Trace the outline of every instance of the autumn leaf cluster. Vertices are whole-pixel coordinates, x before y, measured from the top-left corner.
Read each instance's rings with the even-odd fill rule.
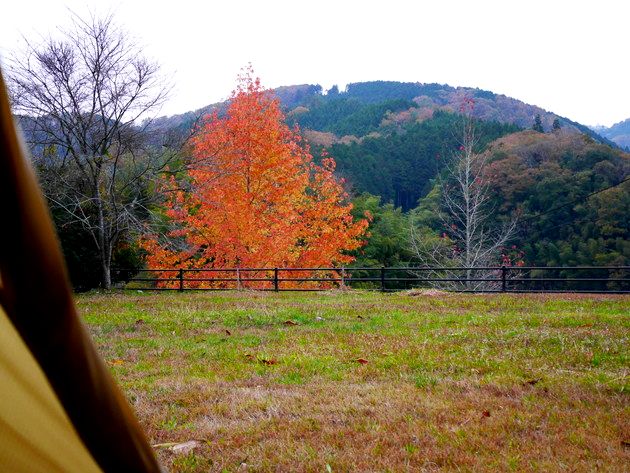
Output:
[[[224,117],[214,113],[206,118],[190,142],[191,156],[186,175],[180,179],[172,177],[159,184],[166,196],[165,213],[172,225],[165,238],[156,234],[146,235],[141,244],[148,253],[147,265],[152,268],[189,268],[316,267],[340,265],[353,261],[347,253],[360,247],[368,224],[366,219],[354,221],[351,214],[352,206],[340,180],[335,175],[335,160],[325,155],[320,163],[316,163],[298,131],[287,126],[278,102],[249,71],[241,76]],[[202,273],[201,278],[222,277],[216,272]]]

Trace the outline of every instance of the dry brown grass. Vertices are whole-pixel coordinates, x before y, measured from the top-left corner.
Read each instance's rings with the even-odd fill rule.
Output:
[[[101,350],[129,396],[153,444],[199,440],[197,449],[180,456],[159,447],[158,456],[173,471],[358,471],[630,471],[630,406],[628,395],[628,347],[630,298],[606,296],[505,296],[340,294],[224,294],[92,295],[78,299]]]
[[[324,382],[292,387],[260,384],[248,383],[208,383],[161,385],[158,398],[144,399],[136,403],[151,436],[158,441],[184,441],[195,439],[203,441],[192,462],[198,470],[293,471],[324,471],[327,464],[334,471],[360,471],[364,472],[457,470],[578,471],[625,471],[629,458],[620,439],[629,434],[627,405],[624,399],[604,393],[586,393],[578,386],[565,386],[561,390],[523,386],[501,389],[493,386],[450,383],[432,389],[420,389],[409,383],[392,384],[379,382],[356,384]],[[163,402],[180,410],[187,423],[175,433],[156,428],[167,414]],[[162,450],[161,457],[165,463],[185,463]]]

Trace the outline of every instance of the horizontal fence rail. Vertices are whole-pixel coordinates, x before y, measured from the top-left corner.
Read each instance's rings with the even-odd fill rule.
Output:
[[[395,291],[411,289],[437,289],[457,292],[554,293],[561,292],[584,293],[607,293],[630,294],[630,266],[537,267],[533,266],[511,267],[409,267],[344,267],[292,268],[217,268],[113,269],[113,277],[117,285],[124,289],[166,291],[209,290],[239,290],[243,289],[269,291],[317,291],[340,288],[370,289],[384,291]]]

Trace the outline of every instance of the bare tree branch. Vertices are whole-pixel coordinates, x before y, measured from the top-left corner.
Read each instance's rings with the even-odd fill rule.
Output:
[[[411,232],[412,248],[421,265],[428,267],[441,267],[445,269],[421,273],[426,278],[429,274],[432,278],[455,279],[457,281],[443,281],[434,285],[442,288],[455,290],[468,289],[493,289],[500,283],[483,279],[496,279],[497,275],[491,270],[481,269],[499,265],[503,248],[514,235],[517,228],[516,218],[497,228],[494,210],[490,202],[491,194],[485,174],[488,159],[486,155],[477,152],[478,140],[472,115],[473,104],[472,100],[467,100],[462,107],[463,116],[461,128],[459,132],[460,142],[459,152],[445,166],[444,172],[438,179],[442,200],[439,216],[443,229],[439,238],[431,232],[422,233],[412,225]],[[469,268],[464,270],[459,270],[455,268]]]
[[[158,146],[148,144],[147,121],[140,125],[139,120],[157,111],[167,98],[170,89],[160,74],[159,65],[144,58],[141,48],[116,26],[112,16],[83,18],[73,15],[71,27],[61,31],[61,39],[48,39],[39,44],[27,42],[24,54],[12,56],[8,63],[8,73],[14,113],[20,116],[42,179],[44,189],[53,208],[65,214],[66,224],[80,224],[91,236],[99,253],[103,287],[109,288],[111,284],[110,268],[113,250],[121,237],[138,228],[149,207],[148,185],[157,173],[163,172],[177,155],[177,150],[166,152]]]

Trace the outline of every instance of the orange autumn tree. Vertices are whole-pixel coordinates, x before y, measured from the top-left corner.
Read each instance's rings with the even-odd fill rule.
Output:
[[[361,247],[368,220],[353,221],[346,193],[334,174],[335,161],[326,155],[317,165],[297,130],[287,127],[278,101],[248,71],[239,80],[237,88],[233,93],[225,117],[215,113],[207,117],[191,142],[192,157],[183,186],[173,178],[163,184],[168,196],[165,213],[174,227],[166,236],[148,235],[143,239],[143,246],[148,253],[147,262],[150,268],[220,269],[224,268],[323,267],[343,265],[354,260],[347,252]],[[234,274],[209,271],[202,273],[192,273],[191,277],[201,279],[233,278]],[[228,286],[214,281],[196,281],[189,286]],[[246,273],[243,277],[268,277],[266,273]],[[164,272],[160,277],[174,277]],[[292,274],[294,278],[306,274]]]

